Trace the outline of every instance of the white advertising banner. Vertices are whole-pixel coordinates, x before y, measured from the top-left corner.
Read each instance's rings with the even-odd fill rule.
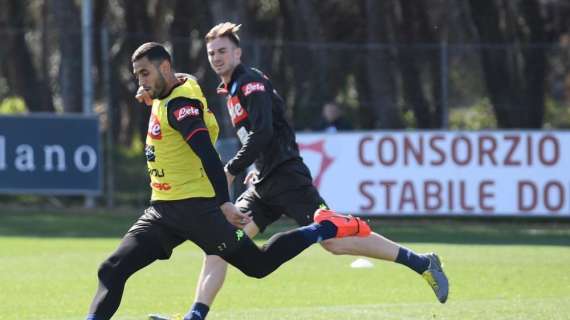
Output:
[[[299,133],[297,137],[302,157],[311,170],[315,184],[331,208],[343,212],[367,215],[460,215],[521,216],[561,216],[570,217],[570,132],[560,131],[483,131],[473,132],[451,131],[375,131],[331,134]]]

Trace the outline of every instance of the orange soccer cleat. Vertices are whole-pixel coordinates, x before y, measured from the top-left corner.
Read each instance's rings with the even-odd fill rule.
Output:
[[[370,235],[371,231],[370,226],[364,221],[359,218],[348,215],[342,215],[335,212],[331,210],[325,209],[317,209],[314,214],[314,222],[319,223],[323,221],[328,221],[334,224],[337,228],[337,232],[336,236],[337,238],[353,236],[366,237]]]

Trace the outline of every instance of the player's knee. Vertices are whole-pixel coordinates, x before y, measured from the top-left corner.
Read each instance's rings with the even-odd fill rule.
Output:
[[[120,274],[118,268],[117,263],[114,263],[111,259],[107,259],[99,266],[98,273],[98,277],[101,283],[109,284],[112,283],[118,279]]]
[[[227,266],[227,262],[222,258],[216,255],[207,255],[204,262],[207,268],[212,269],[219,269],[224,268]]]
[[[272,270],[267,270],[263,265],[263,264],[258,261],[254,262],[256,260],[246,259],[243,258],[245,257],[241,256],[237,258],[231,258],[226,260],[231,264],[238,269],[247,276],[253,278],[260,279],[265,277],[270,274]]]
[[[275,269],[269,267],[269,265],[258,259],[243,259],[245,257],[239,257],[242,259],[235,260],[233,262],[227,261],[231,263],[246,275],[246,276],[258,279],[262,279],[271,273]]]
[[[340,242],[336,241],[324,241],[320,243],[322,247],[329,252],[335,255],[344,255],[348,253],[345,247]]]
[[[98,277],[100,281],[104,283],[109,282],[112,277],[113,269],[111,263],[107,260],[104,261],[104,262],[100,264],[98,271]]]

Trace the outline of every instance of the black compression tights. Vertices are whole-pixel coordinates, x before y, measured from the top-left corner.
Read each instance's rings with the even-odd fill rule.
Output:
[[[317,237],[307,237],[305,232],[308,227],[301,228],[276,234],[260,249],[250,238],[246,238],[241,244],[240,248],[233,254],[224,258],[229,263],[237,268],[245,274],[251,277],[262,278],[268,275],[274,271],[281,265],[287,261],[295,257],[305,249],[317,241]]]
[[[128,278],[137,271],[157,260],[162,252],[157,241],[148,241],[153,237],[142,235],[135,237],[128,234],[122,241],[116,251],[106,260],[101,265],[98,273],[99,285],[89,311],[89,315],[95,315],[96,320],[109,320],[119,307],[125,284]],[[240,246],[229,256],[224,259],[250,277],[263,278],[275,270],[284,263],[297,255],[312,244],[316,242],[319,234],[319,229],[310,226],[274,235],[263,248],[257,247],[253,241],[247,237],[242,240]]]
[[[121,300],[125,284],[128,278],[137,271],[157,260],[161,251],[158,245],[153,245],[148,241],[144,241],[145,237],[139,238],[128,234],[121,242],[119,246],[115,252],[101,264],[98,271],[99,285],[95,296],[90,307],[89,314],[96,314],[96,320],[103,320],[110,319],[117,310]]]

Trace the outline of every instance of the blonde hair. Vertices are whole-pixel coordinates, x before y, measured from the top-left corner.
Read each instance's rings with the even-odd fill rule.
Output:
[[[241,29],[241,24],[237,25],[235,23],[227,22],[223,22],[215,26],[206,34],[205,39],[206,43],[208,43],[216,38],[227,37],[237,46],[240,47],[240,39],[237,33]]]

